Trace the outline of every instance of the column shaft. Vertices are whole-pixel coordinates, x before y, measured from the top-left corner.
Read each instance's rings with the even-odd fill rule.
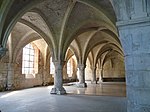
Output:
[[[79,66],[78,64],[79,72],[79,82],[77,86],[80,87],[87,87],[87,84],[85,82],[85,65],[84,64],[80,64]]]
[[[63,87],[63,74],[62,76],[63,70],[63,62],[57,61],[54,62],[55,68],[54,81],[54,88],[52,88],[51,93],[52,94],[65,94],[66,92],[64,88]]]

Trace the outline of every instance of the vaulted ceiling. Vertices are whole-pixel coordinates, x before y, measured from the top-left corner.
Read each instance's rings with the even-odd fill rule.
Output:
[[[123,55],[123,53],[116,26],[116,16],[112,4],[110,0],[2,0],[0,12],[1,12],[0,25],[2,26],[0,29],[0,42],[1,46],[6,46],[7,40],[10,33],[15,33],[15,37],[17,40],[16,36],[25,36],[31,32],[36,33],[38,38],[43,38],[48,45],[51,49],[55,60],[65,60],[66,50],[70,47],[76,56],[79,63],[85,63],[88,56],[91,52],[94,54],[93,59],[94,65],[97,61],[104,53],[109,51],[113,51],[119,55]]]

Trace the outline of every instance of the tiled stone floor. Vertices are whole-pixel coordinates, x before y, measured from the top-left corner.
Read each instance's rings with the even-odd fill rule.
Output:
[[[85,89],[77,88],[74,86],[64,86],[66,90],[69,94],[58,96],[60,95],[53,95],[49,94],[52,87],[53,86],[44,87],[40,87],[27,89],[9,92],[1,92],[0,95],[0,108],[1,112],[126,112],[126,97],[119,97],[125,95],[125,88],[124,84],[112,84],[106,83],[104,84],[99,85],[93,84],[95,85],[88,84],[88,88]],[[107,95],[105,96],[97,96],[99,95]],[[110,95],[112,96],[107,96]]]

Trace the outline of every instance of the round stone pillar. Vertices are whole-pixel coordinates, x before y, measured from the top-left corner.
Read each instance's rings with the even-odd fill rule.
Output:
[[[85,65],[84,64],[80,64],[78,65],[79,71],[79,83],[76,85],[79,87],[87,87],[87,84],[85,82]]]
[[[103,68],[100,68],[99,71],[99,82],[103,82]]]
[[[63,74],[62,76],[63,71],[63,67],[64,63],[59,61],[54,61],[55,68],[54,81],[54,86],[51,91],[51,94],[56,94],[61,95],[62,94],[66,94],[66,92],[64,88],[63,87]]]

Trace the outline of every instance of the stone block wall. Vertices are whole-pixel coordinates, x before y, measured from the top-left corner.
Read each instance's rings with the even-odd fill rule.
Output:
[[[112,59],[114,60],[109,59],[111,60],[106,61],[103,67],[103,78],[125,78],[125,69],[124,62],[117,59]]]
[[[52,76],[51,74],[50,76],[49,70],[45,70],[43,67],[43,61],[41,57],[41,55],[39,52],[38,68],[38,72],[39,73],[35,74],[35,78],[26,78],[26,75],[24,74],[22,74],[22,54],[21,52],[18,56],[17,61],[14,63],[4,62],[0,62],[0,91],[2,91],[7,90],[10,85],[11,87],[11,89],[16,90],[16,89],[20,89],[32,87],[45,85],[49,85],[49,84],[53,83]]]
[[[92,80],[92,72],[91,68],[87,66],[85,69],[85,80]]]
[[[8,74],[7,70],[8,66],[7,63],[0,62],[0,91],[4,91],[6,89],[7,85],[7,72]]]

